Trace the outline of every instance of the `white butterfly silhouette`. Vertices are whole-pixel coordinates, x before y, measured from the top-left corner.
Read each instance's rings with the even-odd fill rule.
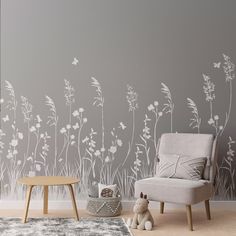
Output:
[[[72,65],[77,65],[79,61],[78,60],[75,56],[72,63]]]
[[[119,129],[120,127],[123,131],[126,127],[123,123],[124,122],[120,122],[120,124]]]
[[[221,62],[216,63],[215,61],[213,64],[214,68],[220,68],[221,64]]]
[[[7,115],[1,119],[5,122],[9,121],[9,116]]]

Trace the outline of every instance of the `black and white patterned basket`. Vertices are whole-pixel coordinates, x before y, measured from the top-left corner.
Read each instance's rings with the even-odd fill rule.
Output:
[[[121,197],[119,196],[120,197],[116,197],[98,198],[88,197],[87,207],[87,211],[92,215],[102,217],[108,217],[117,216],[121,214],[122,206],[121,201]]]

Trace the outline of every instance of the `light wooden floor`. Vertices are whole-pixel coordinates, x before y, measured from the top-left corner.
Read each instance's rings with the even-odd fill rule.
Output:
[[[193,209],[193,217],[194,231],[190,232],[188,229],[185,208],[181,209],[175,210],[170,210],[166,209],[166,212],[162,215],[159,214],[159,210],[152,210],[156,226],[153,230],[148,232],[146,231],[132,230],[134,236],[189,236],[193,235],[208,236],[236,236],[236,209],[228,210],[226,211],[217,209],[217,210],[212,209],[212,220],[208,221],[206,218],[206,215],[204,209]],[[61,211],[49,210],[47,217],[73,217],[73,212],[68,210]],[[0,210],[0,217],[21,217],[23,212],[24,211],[18,210]],[[29,210],[29,217],[44,217],[42,211],[36,210]],[[125,212],[120,216],[126,219],[132,216],[132,212]],[[79,210],[80,217],[89,217],[85,210]]]

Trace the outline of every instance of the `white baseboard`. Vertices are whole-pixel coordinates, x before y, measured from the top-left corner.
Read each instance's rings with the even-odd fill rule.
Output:
[[[25,202],[21,200],[0,200],[0,210],[3,209],[23,209],[25,205]],[[236,208],[236,201],[210,201],[211,208],[218,209],[231,210],[235,210]],[[71,201],[67,200],[55,201],[50,201],[49,199],[49,208],[53,210],[62,209],[71,209],[72,205]],[[32,200],[30,203],[30,209],[42,209],[43,205],[43,201],[36,200]],[[132,210],[134,204],[133,200],[124,200],[122,201],[123,209],[126,210]],[[165,203],[165,207],[169,209],[178,209],[183,208],[183,205],[179,204]],[[85,200],[78,200],[77,203],[78,208],[83,209],[87,208],[86,207],[87,201]],[[150,208],[153,209],[159,209],[159,203],[157,202],[150,202]],[[192,207],[197,208],[201,208],[203,207],[203,203],[198,203],[200,204],[196,204]]]

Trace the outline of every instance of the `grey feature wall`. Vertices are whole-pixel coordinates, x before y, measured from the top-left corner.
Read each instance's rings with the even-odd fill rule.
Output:
[[[86,196],[88,187],[94,180],[109,184],[117,183],[124,198],[132,197],[134,180],[154,175],[158,137],[165,132],[176,132],[213,133],[219,137],[220,145],[215,199],[235,199],[235,170],[236,166],[235,153],[236,128],[234,63],[236,59],[236,33],[235,29],[236,17],[236,2],[232,0],[150,0],[146,1],[136,0],[101,0],[97,1],[67,0],[2,0],[1,5],[1,92],[0,169],[1,199],[23,199],[25,189],[15,181],[20,177],[27,175],[67,175],[80,177],[81,183],[77,189],[81,198]],[[50,195],[54,199],[60,199],[66,196],[62,188],[54,188]],[[39,197],[42,190],[38,189],[34,194]]]

